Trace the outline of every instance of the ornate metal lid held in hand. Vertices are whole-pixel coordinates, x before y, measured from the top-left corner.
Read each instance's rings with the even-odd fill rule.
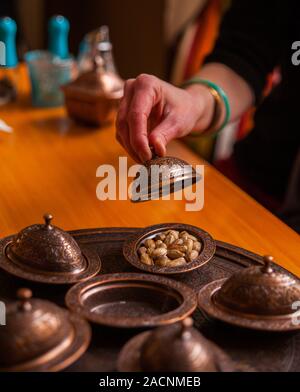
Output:
[[[159,157],[153,154],[153,159],[144,163],[147,173],[147,177],[141,181],[140,176],[136,177],[133,182],[131,201],[134,202],[140,202],[158,199],[158,198],[168,195],[192,185],[198,182],[201,178],[200,174],[188,163],[181,159],[173,157]]]

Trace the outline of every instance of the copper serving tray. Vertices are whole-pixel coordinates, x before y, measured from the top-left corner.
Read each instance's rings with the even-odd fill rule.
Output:
[[[195,322],[195,327],[199,329],[204,336],[214,342],[228,354],[244,370],[281,372],[282,371],[300,371],[300,332],[295,332],[282,334],[254,331],[233,327],[207,319],[200,311],[196,310],[193,315]],[[131,228],[105,228],[101,229],[75,231],[71,233],[75,238],[83,251],[88,249],[97,251],[102,261],[101,273],[139,272],[128,263],[123,256],[122,251],[124,241],[130,237],[138,234],[142,230]],[[197,292],[205,285],[214,280],[225,278],[242,268],[262,264],[262,258],[252,253],[225,243],[216,241],[216,252],[211,261],[201,268],[186,274],[173,275],[172,278],[188,285]],[[137,334],[136,330],[110,328],[93,325],[93,331],[92,342],[87,352],[74,364],[66,370],[73,371],[115,371],[117,367],[117,360],[119,352],[127,341]],[[30,287],[38,298],[46,298],[55,302],[60,305],[64,305],[64,298],[68,287],[45,285],[30,282]],[[0,269],[0,300],[7,302],[15,298],[15,293],[17,289],[24,286],[24,281],[14,277]]]

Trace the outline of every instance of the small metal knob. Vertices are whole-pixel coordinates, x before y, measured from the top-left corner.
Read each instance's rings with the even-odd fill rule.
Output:
[[[187,319],[182,320],[182,323],[183,329],[189,328],[193,326],[193,319],[190,317],[185,318]]]
[[[45,214],[43,218],[44,218],[46,227],[49,227],[47,228],[51,227],[51,222],[53,218],[54,217],[50,214]]]
[[[30,289],[26,288],[22,288],[17,290],[17,297],[19,300],[19,309],[22,310],[28,311],[31,310],[32,307],[30,302],[29,301],[32,297],[32,292]]]
[[[273,264],[274,260],[273,256],[267,255],[263,257],[264,265],[261,272],[266,273],[270,274],[273,273],[272,262]]]
[[[180,333],[184,340],[185,339],[189,339],[191,336],[189,329],[193,326],[193,319],[190,317],[185,318],[187,319],[182,320],[181,324],[182,326]]]

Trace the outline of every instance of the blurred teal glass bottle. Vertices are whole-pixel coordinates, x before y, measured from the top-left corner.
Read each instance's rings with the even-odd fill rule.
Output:
[[[16,39],[17,27],[16,23],[12,18],[8,17],[2,17],[0,20],[0,64],[1,68],[0,77],[0,105],[7,103],[15,99],[17,95],[18,73],[17,66],[18,68],[18,61],[16,45]]]
[[[52,107],[64,105],[64,97],[60,87],[70,81],[74,76],[75,71],[74,64],[74,60],[69,52],[68,38],[70,27],[69,21],[65,17],[58,15],[51,18],[48,24],[48,51],[33,51],[25,54],[25,59],[28,66],[31,83],[32,95],[32,101],[34,106],[43,107]]]
[[[48,26],[48,35],[49,39],[48,48],[53,55],[58,57],[63,60],[64,59],[68,59],[70,56],[69,52],[68,39],[70,28],[70,24],[68,20],[64,17],[60,15],[57,15],[52,17],[49,21]]]

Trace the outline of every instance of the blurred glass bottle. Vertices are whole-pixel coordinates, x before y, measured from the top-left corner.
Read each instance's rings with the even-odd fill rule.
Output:
[[[48,51],[56,58],[61,60],[61,65],[65,65],[65,69],[67,73],[63,78],[61,74],[61,80],[65,83],[76,78],[78,74],[77,62],[72,55],[69,50],[69,40],[70,24],[69,20],[65,17],[61,15],[55,15],[49,19],[48,26]]]
[[[17,96],[19,74],[18,76],[18,61],[16,45],[16,38],[17,26],[15,21],[9,17],[2,17],[0,20],[0,106],[15,100]]]
[[[70,28],[70,24],[68,20],[64,16],[60,15],[56,15],[51,17],[48,24],[48,48],[49,52],[63,60],[70,58],[69,50],[68,39]]]
[[[114,74],[118,74],[115,64],[113,56],[113,47],[109,35],[109,30],[108,26],[101,26],[100,28],[93,31],[87,34],[82,42],[81,42],[79,55],[78,58],[78,64],[79,72],[81,73],[89,71],[93,69],[95,61],[95,57],[100,55],[103,61],[103,65],[104,71],[109,72]]]
[[[112,51],[112,45],[109,39],[109,32],[108,27],[104,26],[87,35],[83,44],[84,50],[80,57],[79,62],[81,72],[78,78],[71,83],[67,84],[63,88],[65,94],[67,111],[71,117],[89,124],[100,126],[103,124],[114,120],[116,109],[123,94],[124,82],[119,75],[115,66]]]

